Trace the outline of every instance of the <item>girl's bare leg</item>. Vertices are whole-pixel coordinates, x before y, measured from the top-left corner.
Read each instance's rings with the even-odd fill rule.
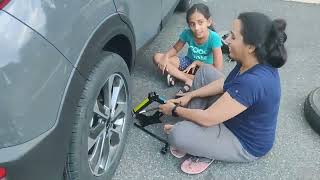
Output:
[[[177,56],[175,56],[168,58],[167,61],[166,71],[171,75],[187,84],[191,86],[192,84],[193,76],[183,72],[178,69],[180,64],[179,59]],[[153,60],[154,62],[160,69],[164,67],[166,62],[165,55],[162,53],[156,53],[154,56]]]
[[[167,69],[166,69],[168,73],[178,79],[191,86],[192,84],[192,80],[188,74],[183,72],[178,69],[179,65],[179,61],[178,57],[171,57],[169,60],[170,64],[167,65]]]

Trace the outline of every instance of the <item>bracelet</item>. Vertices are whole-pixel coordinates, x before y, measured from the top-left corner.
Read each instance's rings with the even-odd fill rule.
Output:
[[[179,106],[175,105],[172,110],[171,113],[172,111],[172,116],[177,117],[178,117],[178,114],[176,112],[176,108]]]

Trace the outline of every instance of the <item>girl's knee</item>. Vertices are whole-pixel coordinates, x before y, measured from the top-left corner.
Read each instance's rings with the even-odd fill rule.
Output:
[[[162,53],[155,53],[153,57],[153,61],[155,64],[159,64],[160,61],[163,55]]]

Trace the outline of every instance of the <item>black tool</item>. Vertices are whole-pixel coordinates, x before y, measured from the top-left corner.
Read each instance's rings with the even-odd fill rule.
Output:
[[[136,120],[137,118],[138,123],[135,122],[134,125],[143,131],[160,141],[164,143],[166,145],[159,151],[163,154],[166,154],[169,146],[167,141],[164,139],[145,129],[145,127],[149,125],[163,122],[160,119],[163,115],[164,114],[158,111],[159,107],[148,109],[144,109],[149,105],[154,102],[158,102],[159,104],[163,104],[167,101],[162,97],[160,96],[155,92],[150,92],[147,98],[146,98],[138,105],[132,110],[133,116]],[[149,112],[157,110],[155,113],[149,116],[145,115],[145,113]]]

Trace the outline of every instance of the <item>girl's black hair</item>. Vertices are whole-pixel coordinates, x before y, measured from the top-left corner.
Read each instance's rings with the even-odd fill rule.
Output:
[[[210,10],[209,9],[207,5],[206,7],[206,5],[202,3],[197,3],[199,4],[195,4],[188,9],[186,13],[186,20],[189,25],[189,19],[192,14],[196,12],[198,12],[202,14],[208,21],[211,16]],[[211,26],[208,28],[211,29],[213,31],[215,31],[215,29],[211,23]]]
[[[276,19],[272,21],[269,17],[261,13],[255,12],[246,12],[241,14],[237,17],[241,22],[242,27],[241,28],[241,33],[243,37],[244,43],[255,46],[255,54],[259,62],[265,64],[270,64],[272,67],[279,68],[285,64],[287,60],[287,52],[284,44],[287,38],[285,31],[286,27],[286,21],[283,19]]]

